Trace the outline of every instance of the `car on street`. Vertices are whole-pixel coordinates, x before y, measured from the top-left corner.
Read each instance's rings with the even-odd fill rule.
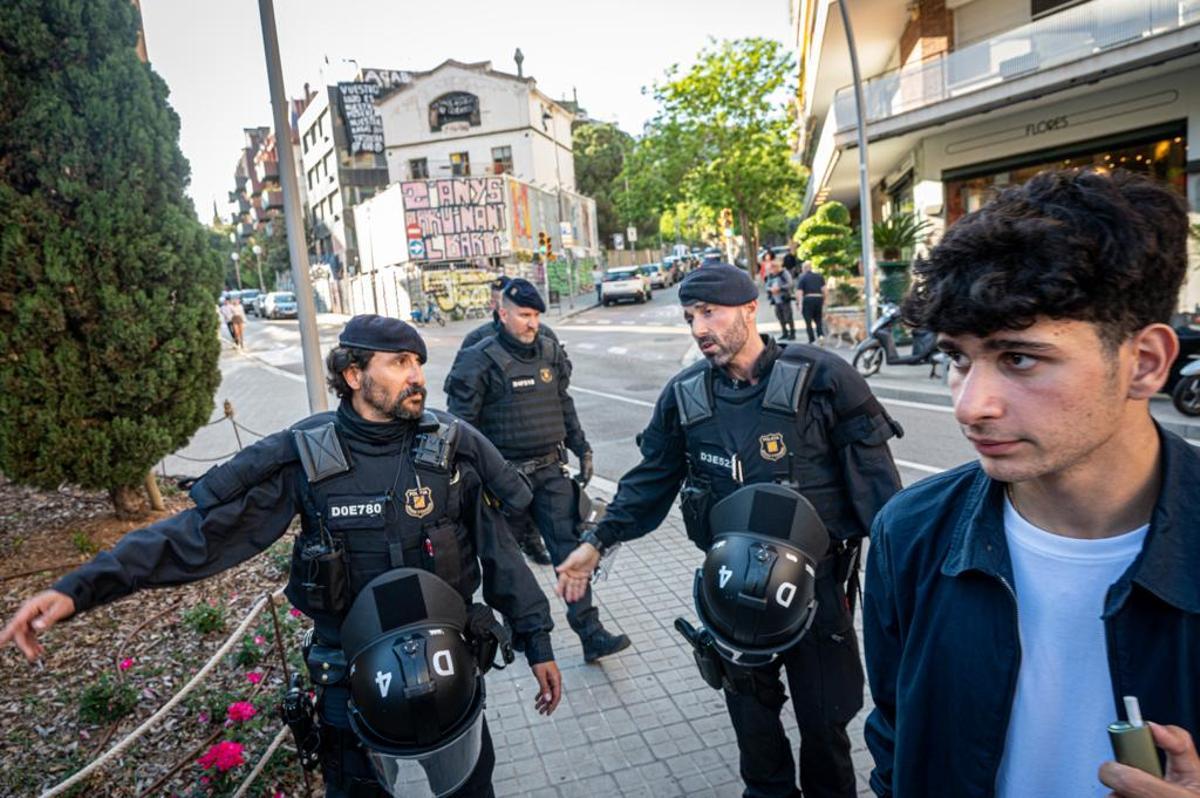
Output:
[[[669,288],[674,282],[671,270],[662,264],[658,263],[652,263],[641,266],[642,272],[649,280],[652,289],[659,288]]]
[[[297,300],[295,294],[289,291],[278,291],[268,293],[262,303],[261,315],[268,319],[291,318],[296,318],[298,312]]]
[[[253,314],[261,317],[261,307],[260,303],[263,293],[258,289],[246,289],[236,292],[231,292],[238,296],[247,315]]]
[[[631,300],[638,303],[649,301],[652,297],[652,288],[648,277],[644,274],[639,266],[612,267],[605,272],[601,290],[602,304],[606,306],[621,300]]]

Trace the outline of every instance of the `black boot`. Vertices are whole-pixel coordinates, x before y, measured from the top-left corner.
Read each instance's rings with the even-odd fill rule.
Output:
[[[618,652],[630,646],[631,642],[628,636],[624,634],[613,635],[602,628],[583,641],[583,647],[584,659],[586,663],[592,663],[601,658]]]
[[[540,565],[552,565],[552,560],[540,536],[536,530],[532,530],[520,543],[520,547],[525,555],[534,563]]]

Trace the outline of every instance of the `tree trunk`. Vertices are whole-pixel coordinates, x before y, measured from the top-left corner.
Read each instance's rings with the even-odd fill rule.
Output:
[[[141,518],[145,516],[145,504],[138,486],[126,486],[110,487],[109,496],[113,504],[115,513],[118,518],[124,520],[132,520]]]
[[[145,483],[146,492],[149,498],[151,508],[156,511],[162,511],[166,509],[153,471],[152,469],[147,472]]]
[[[739,209],[738,214],[746,252],[747,268],[752,279],[757,282],[758,278],[757,243],[757,236],[744,210]]]

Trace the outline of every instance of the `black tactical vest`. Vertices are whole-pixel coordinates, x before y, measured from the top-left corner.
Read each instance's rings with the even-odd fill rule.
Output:
[[[314,619],[320,639],[335,644],[342,616],[363,586],[382,573],[397,567],[417,567],[433,572],[457,589],[469,605],[474,587],[479,584],[478,563],[468,531],[461,519],[461,502],[454,451],[458,430],[456,420],[443,421],[426,411],[405,457],[379,446],[339,439],[333,422],[292,432],[304,468],[298,488],[302,500],[301,531],[294,548],[287,597],[296,607]],[[321,565],[321,561],[305,555],[329,549],[342,567]]]
[[[729,412],[728,407],[716,404],[713,394],[713,371],[709,364],[675,383],[674,391],[687,446],[688,487],[710,491],[714,503],[746,484],[771,482],[793,487],[813,504],[834,539],[845,540],[856,530],[852,507],[839,478],[838,456],[824,424],[812,423],[808,393],[817,363],[801,354],[798,347],[784,347],[761,391],[761,402],[748,402],[736,411],[758,414],[753,433],[740,442],[732,440],[728,427],[721,424],[720,413]]]
[[[558,381],[558,370],[555,360],[555,344],[540,335],[537,342],[538,356],[531,362],[521,361],[506,350],[496,336],[482,344],[482,350],[502,373],[503,393],[497,397],[489,397],[483,407],[480,419],[480,430],[507,459],[516,461],[536,457],[549,453],[562,443],[567,436]]]

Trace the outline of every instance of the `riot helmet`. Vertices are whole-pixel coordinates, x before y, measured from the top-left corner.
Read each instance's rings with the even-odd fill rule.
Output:
[[[743,487],[716,504],[710,513],[710,525],[714,537],[701,568],[697,569],[694,584],[694,601],[699,620],[711,635],[718,653],[730,663],[750,667],[764,665],[795,644],[806,632],[816,613],[815,584],[817,563],[824,557],[831,543],[826,529],[812,505],[795,490],[775,484],[756,484]]]
[[[357,596],[340,630],[349,671],[348,717],[351,728],[362,743],[382,786],[394,796],[443,796],[458,790],[474,771],[481,750],[484,696],[483,680],[464,637],[467,619],[466,606],[460,594],[437,576],[421,569],[399,568],[376,577]]]

